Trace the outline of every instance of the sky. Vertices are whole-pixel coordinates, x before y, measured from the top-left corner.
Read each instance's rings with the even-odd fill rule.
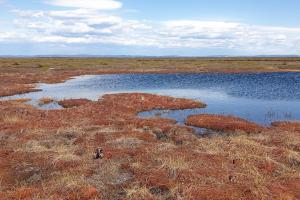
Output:
[[[22,0],[0,0],[0,55],[100,55],[167,56],[215,56],[219,55],[234,56],[275,55],[300,55],[300,0],[294,0],[151,0]]]

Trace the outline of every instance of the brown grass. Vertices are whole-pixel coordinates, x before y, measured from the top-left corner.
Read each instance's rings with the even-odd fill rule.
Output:
[[[25,103],[31,100],[32,99],[26,98],[18,98],[20,99],[9,100],[7,101],[14,103]]]
[[[81,106],[86,104],[92,101],[88,100],[89,99],[64,99],[66,100],[62,100],[57,103],[62,106],[64,108],[69,108]]]
[[[276,122],[272,122],[271,126],[272,124],[272,126],[280,128],[286,130],[290,130],[300,132],[300,122],[298,121],[278,121]]]
[[[0,121],[1,121],[5,124],[15,124],[19,123],[23,121],[21,117],[16,114],[10,115],[5,114],[1,116]]]
[[[40,99],[39,100],[39,104],[40,106],[43,105],[49,104],[55,101],[54,100],[54,99],[50,97],[44,97]]]

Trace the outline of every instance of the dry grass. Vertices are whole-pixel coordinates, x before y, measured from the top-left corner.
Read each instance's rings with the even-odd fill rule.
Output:
[[[41,153],[49,151],[51,151],[51,149],[50,149],[44,145],[40,143],[41,142],[35,140],[31,140],[24,144],[25,145],[17,150],[20,151],[30,152],[37,153]]]
[[[19,70],[26,68],[35,69],[44,72],[51,72],[58,69],[76,69],[84,67],[88,69],[108,69],[106,70],[116,69],[120,70],[125,69],[140,70],[151,71],[160,69],[164,70],[168,69],[187,70],[191,70],[195,71],[200,70],[204,71],[229,70],[234,70],[238,69],[243,70],[268,70],[266,71],[275,70],[280,70],[284,69],[297,70],[300,62],[300,58],[0,58],[0,68],[15,68]],[[18,66],[14,64],[18,62]]]
[[[80,161],[80,157],[76,155],[74,155],[74,153],[69,150],[67,150],[63,149],[63,150],[56,152],[59,154],[53,159],[52,163],[55,165],[61,161],[71,162],[74,161]]]
[[[152,197],[153,199],[152,195],[149,191],[149,189],[145,186],[141,186],[138,184],[132,184],[134,185],[129,188],[125,189],[126,193],[126,197],[129,199],[145,199],[150,198]]]
[[[16,114],[10,115],[8,115],[4,113],[4,115],[2,115],[0,119],[1,119],[2,122],[6,124],[11,124],[9,125],[13,124],[16,124],[22,122],[23,122],[23,120],[20,116]]]
[[[84,176],[79,176],[75,174],[67,173],[69,172],[63,172],[65,173],[60,174],[62,173],[56,175],[53,180],[55,182],[55,186],[56,188],[60,188],[64,190],[71,190],[80,188],[86,185],[86,182]]]
[[[7,200],[14,196],[26,195],[31,199],[159,199],[238,199],[297,199],[300,174],[299,164],[300,160],[299,152],[300,142],[298,132],[289,131],[275,128],[264,130],[260,133],[252,134],[244,134],[238,131],[235,135],[218,134],[202,137],[198,137],[185,128],[163,120],[136,119],[136,113],[140,110],[150,109],[159,105],[164,102],[163,106],[170,106],[167,98],[142,95],[147,105],[140,103],[141,95],[122,95],[109,96],[101,101],[90,103],[76,108],[50,111],[39,110],[19,104],[4,103],[0,105],[0,121],[4,128],[0,132],[0,165],[1,195]],[[93,160],[93,156],[95,149],[101,147],[104,151],[104,159]],[[159,140],[153,132],[158,130],[169,138],[165,140]],[[19,118],[32,123],[11,124],[12,121],[17,122]],[[28,181],[40,174],[40,179],[35,179],[35,183]],[[172,101],[179,103],[171,106],[183,106],[182,101]],[[16,111],[26,113],[21,117]],[[12,120],[12,116],[18,116],[17,120]],[[10,120],[3,120],[7,115]],[[115,108],[111,106],[114,101]]]
[[[181,157],[177,157],[168,156],[164,157],[158,157],[157,160],[161,163],[161,167],[167,168],[169,170],[173,172],[189,169],[191,166],[191,165],[188,161]]]
[[[136,148],[144,143],[143,142],[143,141],[137,138],[127,137],[123,137],[116,139],[112,141],[109,141],[106,143],[112,145],[112,147],[117,148]]]
[[[300,132],[300,122],[298,121],[285,121],[281,122],[274,122],[273,121],[272,126],[281,128],[285,130],[297,131]]]
[[[300,152],[297,152],[292,150],[286,149],[284,152],[284,153],[289,165],[292,167],[294,167],[294,168],[299,170],[300,168]]]
[[[25,103],[31,100],[32,99],[26,98],[18,98],[20,99],[9,100],[9,102],[16,103]]]
[[[43,105],[49,104],[55,101],[54,100],[54,99],[50,97],[44,97],[40,99],[39,100],[39,104],[40,106]]]

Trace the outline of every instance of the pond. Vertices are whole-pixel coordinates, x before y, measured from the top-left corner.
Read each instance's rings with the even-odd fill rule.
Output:
[[[175,119],[182,125],[188,115],[203,113],[234,115],[265,125],[277,120],[300,120],[300,73],[237,73],[233,74],[223,73],[181,73],[179,74],[125,74],[103,75],[86,75],[73,78],[63,83],[53,84],[38,84],[37,88],[43,90],[41,91],[7,97],[3,99],[31,98],[30,104],[38,105],[38,100],[43,97],[51,97],[57,100],[72,98],[84,98],[96,100],[105,94],[117,93],[138,92],[148,93],[200,100],[208,105],[206,109],[193,109],[173,111],[166,111],[156,110],[140,113],[139,117],[153,117],[157,116]],[[43,109],[56,109],[60,108],[58,104],[53,103],[40,107]]]

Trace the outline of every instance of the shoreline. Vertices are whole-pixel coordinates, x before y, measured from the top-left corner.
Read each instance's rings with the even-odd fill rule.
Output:
[[[126,74],[203,74],[207,73],[226,74],[246,74],[275,73],[300,73],[300,68],[299,71],[255,71],[257,72],[251,71],[231,71],[233,72],[225,71],[200,71],[196,72],[192,71],[181,71],[177,70],[173,71],[129,71],[131,70],[125,71],[120,70],[118,71],[110,71],[80,72],[78,75],[78,72],[71,72],[71,74],[63,75],[63,77],[55,77],[55,75],[48,76],[48,75],[43,76],[39,77],[42,79],[46,77],[47,81],[41,82],[41,81],[25,83],[30,80],[23,79],[21,83],[9,85],[4,88],[0,87],[0,97],[7,97],[15,95],[19,95],[28,93],[42,91],[35,86],[38,84],[52,84],[63,83],[74,78],[82,76],[91,75],[108,75],[121,74],[119,75]],[[3,76],[4,78],[8,77]],[[1,84],[1,79],[0,82]]]
[[[0,101],[0,196],[4,199],[100,199],[111,200],[120,199],[127,200],[150,199],[250,199],[299,199],[300,171],[300,123],[292,122],[273,122],[274,126],[263,129],[245,120],[223,116],[199,115],[193,117],[192,124],[221,130],[224,134],[197,136],[194,130],[188,127],[179,125],[172,119],[157,118],[143,119],[136,114],[147,110],[163,109],[203,108],[204,103],[188,99],[182,99],[149,94],[134,93],[107,94],[97,101],[82,99],[68,99],[59,103],[67,109],[53,110],[41,110],[23,103],[28,99],[17,101]],[[62,68],[53,70],[48,67],[46,69],[25,67],[5,69],[0,66],[0,94],[19,92],[33,89],[25,84],[62,82],[73,76],[104,72],[98,69],[91,70]],[[99,149],[103,150],[103,158],[95,160],[94,153]],[[41,103],[53,101],[51,99],[43,99]],[[226,123],[212,123],[218,120]]]

